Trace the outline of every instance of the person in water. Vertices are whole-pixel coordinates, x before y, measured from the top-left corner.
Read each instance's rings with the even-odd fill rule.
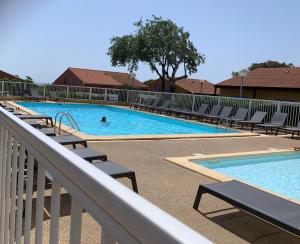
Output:
[[[104,115],[101,120],[102,123],[106,123],[107,121],[106,117]]]

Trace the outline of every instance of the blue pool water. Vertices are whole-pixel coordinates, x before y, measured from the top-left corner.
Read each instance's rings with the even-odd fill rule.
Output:
[[[219,159],[195,161],[194,162],[200,165],[232,177],[266,189],[295,199],[300,201],[300,152],[288,152],[286,153],[276,153],[260,155],[219,158]]]
[[[54,118],[57,112],[70,112],[79,126],[81,132],[91,135],[107,136],[118,135],[143,135],[166,134],[199,134],[222,133],[237,133],[237,131],[231,130],[227,130],[213,126],[196,124],[197,123],[187,122],[181,120],[154,115],[120,108],[110,106],[90,104],[70,104],[25,102],[18,102],[18,104],[30,109],[40,114],[45,114],[53,117]],[[99,122],[104,115],[109,122],[105,123]],[[63,122],[68,125],[66,121]]]

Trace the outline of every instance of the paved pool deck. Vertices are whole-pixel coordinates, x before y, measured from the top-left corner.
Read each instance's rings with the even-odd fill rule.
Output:
[[[163,158],[170,157],[189,156],[195,154],[214,154],[247,151],[265,150],[270,148],[281,149],[287,149],[296,146],[300,146],[300,140],[281,137],[269,136],[263,136],[259,137],[204,139],[177,140],[133,141],[92,142],[88,145],[108,154],[108,158],[136,171],[137,177],[140,195],[141,195],[192,228],[201,233],[216,243],[300,243],[300,239],[296,238],[261,221],[232,207],[228,204],[220,200],[209,195],[204,195],[199,209],[203,214],[194,210],[192,207],[195,195],[199,184],[211,183],[214,180],[168,162]],[[128,181],[124,180],[123,183],[130,186]],[[88,231],[83,235],[88,235]]]

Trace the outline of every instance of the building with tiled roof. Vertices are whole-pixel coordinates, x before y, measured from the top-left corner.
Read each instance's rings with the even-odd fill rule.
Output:
[[[18,78],[14,75],[8,73],[4,71],[0,70],[0,80],[3,79],[15,79]]]
[[[247,74],[243,81],[243,97],[251,98],[279,100],[300,101],[300,68],[259,68],[252,71]],[[231,96],[238,97],[240,92],[241,78],[237,76],[223,81],[215,85],[216,89],[220,89],[220,96]]]
[[[191,79],[182,79],[177,81],[176,80],[175,91],[177,93],[185,93],[198,94],[202,94],[213,95],[214,93],[214,85],[208,81],[207,80]],[[162,91],[162,83],[160,79],[156,80],[151,80],[147,82],[146,83],[150,90],[159,92]],[[165,91],[170,91],[170,84],[168,80],[166,80],[165,83]]]
[[[53,83],[54,84],[62,85],[79,86],[97,87],[104,88],[116,88],[133,87],[136,89],[141,89],[146,90],[148,87],[144,84],[135,78],[131,78],[129,74],[127,73],[116,72],[106,71],[87,69],[77,68],[68,68],[65,72],[58,77]]]

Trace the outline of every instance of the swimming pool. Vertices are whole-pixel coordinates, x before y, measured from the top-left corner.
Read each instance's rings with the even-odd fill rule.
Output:
[[[70,112],[79,126],[81,132],[90,135],[104,136],[125,135],[151,135],[174,134],[196,134],[229,133],[239,133],[237,131],[229,129],[227,130],[214,126],[199,124],[167,117],[125,109],[117,107],[103,105],[89,104],[46,103],[26,102],[18,102],[18,104],[38,113],[48,115],[54,118],[57,112]],[[101,123],[100,120],[104,115],[107,119],[108,123]],[[68,125],[66,121],[63,122]]]
[[[193,162],[200,165],[226,175],[245,182],[271,191],[300,201],[300,152],[282,152],[280,153],[274,153],[258,155],[244,156],[239,156],[220,158],[205,160],[194,160]]]

